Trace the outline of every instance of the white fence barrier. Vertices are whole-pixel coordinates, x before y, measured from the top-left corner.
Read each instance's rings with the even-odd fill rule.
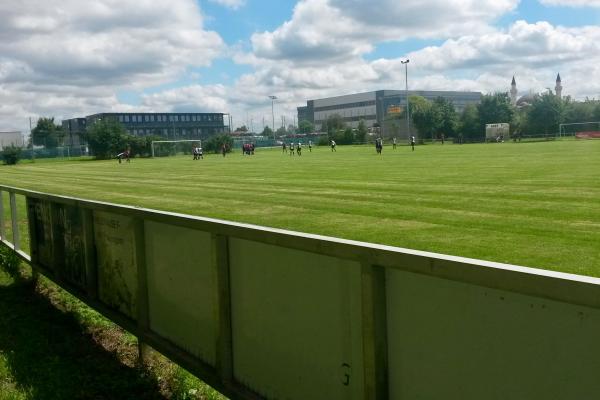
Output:
[[[0,201],[0,235],[3,243],[14,248],[39,271],[147,343],[234,399],[590,399],[600,394],[600,341],[600,279],[481,261],[190,216],[51,195],[8,187],[0,188],[10,194],[12,238],[5,236],[4,203]],[[17,248],[20,242],[17,194],[26,198],[31,255]]]

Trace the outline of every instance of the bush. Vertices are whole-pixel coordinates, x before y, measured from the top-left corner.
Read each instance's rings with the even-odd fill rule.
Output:
[[[326,136],[320,136],[317,144],[320,146],[329,146],[330,144],[330,139]]]
[[[21,158],[21,154],[22,152],[20,147],[17,147],[13,145],[12,145],[5,147],[2,153],[4,162],[7,165],[14,165],[18,163],[18,162]]]
[[[18,277],[20,263],[20,259],[14,250],[9,248],[4,245],[0,245],[0,265],[10,276],[14,278]]]
[[[203,142],[203,149],[207,152],[221,153],[222,145],[225,144],[227,145],[227,151],[230,152],[233,146],[233,140],[230,135],[224,134],[220,134],[209,137],[206,141]]]

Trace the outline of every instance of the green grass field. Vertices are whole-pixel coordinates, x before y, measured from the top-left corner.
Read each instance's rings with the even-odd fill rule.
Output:
[[[381,156],[376,155],[374,147],[339,146],[336,154],[321,146],[310,153],[305,149],[301,157],[282,154],[280,149],[259,149],[255,156],[242,156],[239,151],[226,157],[211,154],[198,162],[184,156],[155,159],[135,159],[129,164],[110,161],[40,161],[0,167],[0,183],[40,191],[237,221],[409,248],[600,277],[600,141],[568,141],[556,142],[418,146],[413,153],[408,146],[385,147]]]

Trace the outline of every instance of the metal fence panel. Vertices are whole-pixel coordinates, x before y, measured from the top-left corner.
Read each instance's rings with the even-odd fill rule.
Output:
[[[421,398],[502,399],[506,398],[573,399],[593,398],[600,390],[597,372],[600,368],[600,279],[333,238],[158,211],[71,198],[0,186],[12,200],[10,217],[17,240],[19,222],[14,194],[26,196],[32,257],[22,251],[17,254],[66,289],[183,366],[233,398],[248,399],[389,399]],[[2,238],[3,245],[14,247],[7,237]]]
[[[218,322],[216,312],[217,289],[215,272],[211,265],[211,235],[204,232],[147,221],[146,226],[146,250],[150,329],[212,366],[216,366],[216,339]]]
[[[120,311],[133,320],[137,320],[137,291],[138,279],[135,252],[134,221],[132,217],[128,217],[113,213],[94,211],[94,228],[98,267],[98,291],[99,299],[110,308]]]
[[[230,252],[234,376],[240,382],[269,399],[361,399],[363,392],[360,290],[360,263],[244,240],[231,239]]]
[[[600,368],[600,345],[597,340],[600,329],[600,310],[499,290],[407,272],[387,270],[390,399],[583,399],[600,392],[600,382],[596,375]]]

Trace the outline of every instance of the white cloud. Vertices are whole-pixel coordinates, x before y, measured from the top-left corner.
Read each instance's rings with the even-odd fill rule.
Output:
[[[217,33],[203,29],[203,17],[196,0],[174,0],[167,3],[150,0],[98,0],[84,4],[78,0],[10,0],[0,2],[0,14],[4,17],[0,29],[0,93],[15,102],[23,101],[23,104],[0,108],[0,129],[17,127],[29,116],[66,115],[77,110],[84,112],[99,112],[119,106],[115,93],[124,89],[137,89],[168,82],[178,78],[191,66],[206,66],[223,51],[224,43]],[[34,87],[46,89],[32,99],[29,91]]]
[[[246,1],[244,0],[208,0],[210,1],[224,6],[235,10],[245,5]]]
[[[168,90],[153,94],[142,96],[142,107],[150,112],[178,111],[179,112],[224,112],[228,109],[227,100],[227,89],[222,85],[213,85],[207,86],[194,85]]]
[[[441,70],[463,68],[496,69],[517,65],[521,67],[538,68],[550,67],[559,68],[564,65],[574,64],[595,57],[600,49],[600,27],[568,28],[556,27],[546,22],[541,22],[530,24],[524,21],[517,21],[506,31],[499,31],[477,36],[471,35],[446,41],[443,45],[436,47],[428,47],[408,55],[421,65],[427,65],[430,70]]]
[[[292,18],[274,31],[254,34],[251,38],[255,55],[260,58],[280,60],[286,59],[298,62],[325,63],[344,58],[361,56],[373,50],[374,43],[382,41],[401,41],[411,38],[443,38],[472,33],[483,33],[491,30],[489,23],[514,9],[520,0],[405,0],[401,4],[394,0],[382,0],[375,3],[369,0],[302,0],[295,6]]]
[[[577,7],[600,7],[600,0],[540,0],[540,3],[550,6],[556,6]]]
[[[600,90],[600,28],[593,26],[577,28],[554,26],[546,22],[530,23],[519,21],[502,30],[488,30],[484,33],[476,35],[467,35],[447,40],[439,46],[431,46],[409,53],[409,84],[411,89],[434,90],[461,90],[489,92],[509,91],[512,75],[516,74],[519,91],[523,94],[529,91],[540,92],[547,87],[554,88],[556,74],[560,72],[563,79],[564,93],[578,98],[597,97]],[[246,109],[261,109],[265,115],[269,112],[266,94],[276,94],[280,99],[280,112],[293,115],[296,106],[305,104],[306,100],[363,91],[382,89],[404,89],[404,69],[400,58],[384,58],[368,62],[358,54],[327,63],[308,63],[285,59],[273,60],[252,55],[241,55],[238,60],[248,62],[255,66],[257,72],[245,76],[238,81],[232,92],[244,93]]]

